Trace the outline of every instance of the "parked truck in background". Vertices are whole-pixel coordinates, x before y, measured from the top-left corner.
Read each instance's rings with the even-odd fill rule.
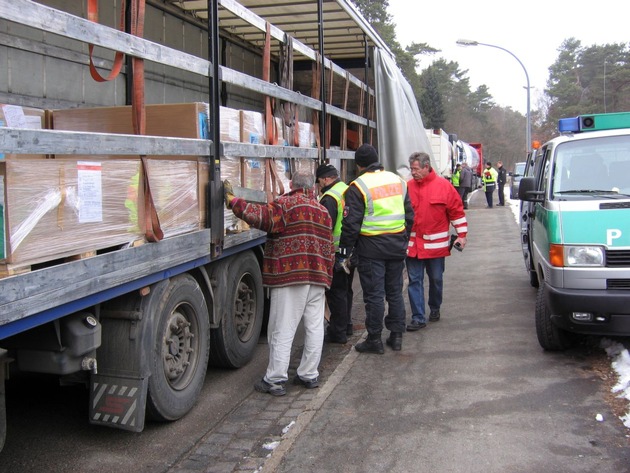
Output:
[[[456,164],[456,160],[457,156],[455,147],[455,143],[457,139],[456,135],[451,135],[441,129],[424,129],[430,142],[436,172],[443,177],[450,179]]]
[[[352,149],[364,141],[377,145],[387,167],[392,148],[389,130],[422,127],[418,109],[412,110],[419,123],[395,119],[402,106],[380,90],[410,89],[399,73],[398,80],[380,70],[394,56],[355,8],[345,0],[301,2],[278,0],[272,6],[260,0],[225,0],[193,1],[131,0],[123,17],[119,2],[14,0],[0,3],[0,70],[12,72],[0,74],[0,190],[3,240],[0,273],[0,447],[5,441],[5,379],[9,371],[51,374],[90,387],[90,423],[141,432],[146,418],[167,421],[179,419],[194,407],[209,363],[236,369],[251,360],[263,323],[264,296],[260,266],[265,234],[237,223],[223,205],[222,179],[230,178],[245,196],[265,201],[282,192],[295,169],[311,169],[324,160],[338,166],[347,181],[354,173]],[[426,149],[424,142],[408,142],[409,150]]]

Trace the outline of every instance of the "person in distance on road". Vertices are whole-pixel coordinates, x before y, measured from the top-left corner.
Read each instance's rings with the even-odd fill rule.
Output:
[[[482,173],[482,181],[484,185],[484,190],[487,202],[487,208],[493,208],[493,195],[496,185],[497,177],[498,173],[492,166],[491,162],[486,162],[486,167]]]
[[[463,205],[464,210],[468,209],[468,204],[467,200],[468,196],[472,189],[473,179],[473,174],[466,162],[462,163],[462,168],[460,176],[460,182],[459,193],[461,197]]]
[[[501,206],[505,206],[505,200],[504,189],[507,179],[507,172],[503,165],[502,161],[497,161],[497,175],[498,195],[499,203],[496,205]]]
[[[294,382],[309,388],[319,387],[318,371],[323,345],[325,290],[330,288],[334,258],[334,248],[332,236],[332,221],[327,209],[318,203],[314,187],[316,177],[310,172],[295,172],[290,183],[291,190],[268,204],[251,203],[241,198],[235,197],[230,182],[224,180],[224,191],[226,203],[236,216],[242,219],[252,227],[266,231],[268,235],[264,250],[262,274],[263,285],[270,288],[270,310],[268,326],[269,361],[264,377],[254,385],[256,391],[278,396],[285,395],[292,343],[299,323],[303,322],[305,333],[304,349]]]
[[[450,242],[449,231],[452,224],[458,235],[453,243],[462,249],[466,246],[467,222],[461,198],[447,180],[437,175],[432,168],[429,155],[422,152],[416,152],[410,156],[409,161],[412,178],[408,183],[408,190],[415,216],[407,252],[408,294],[412,315],[407,331],[416,331],[426,326],[425,310],[424,275],[426,270],[429,281],[429,298],[428,303],[430,310],[429,321],[439,321],[443,294],[443,274],[445,267],[445,257],[450,255]]]

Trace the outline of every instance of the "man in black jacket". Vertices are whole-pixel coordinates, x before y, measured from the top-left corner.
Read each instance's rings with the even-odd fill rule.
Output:
[[[505,196],[504,193],[504,189],[507,179],[507,172],[503,165],[502,161],[497,161],[497,169],[498,175],[497,179],[498,189],[498,195],[499,201],[498,206],[504,206],[505,204],[504,200]]]
[[[359,175],[349,186],[345,193],[345,204],[339,248],[338,262],[343,264],[352,252],[358,256],[358,269],[366,310],[366,326],[368,338],[354,347],[361,353],[385,353],[381,337],[383,325],[391,332],[386,342],[395,351],[401,350],[403,333],[406,328],[406,315],[403,297],[403,273],[409,237],[414,218],[413,210],[407,191],[405,181],[395,174],[384,170],[378,161],[378,155],[374,147],[365,143],[355,151],[355,161]],[[385,317],[385,299],[388,303],[388,313]]]

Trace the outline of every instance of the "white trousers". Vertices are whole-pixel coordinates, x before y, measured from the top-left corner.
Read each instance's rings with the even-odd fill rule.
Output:
[[[318,366],[320,362],[323,345],[324,327],[325,287],[317,285],[304,284],[278,288],[270,288],[270,314],[268,326],[269,361],[264,380],[270,383],[287,382],[292,343],[300,321],[303,320],[305,335],[304,347],[300,363],[297,369],[297,374],[304,379],[312,379],[318,377]]]

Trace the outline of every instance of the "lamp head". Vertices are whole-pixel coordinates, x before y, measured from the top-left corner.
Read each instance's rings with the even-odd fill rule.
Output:
[[[456,41],[456,44],[462,46],[475,46],[479,45],[478,41],[472,40],[462,39],[460,39]]]

